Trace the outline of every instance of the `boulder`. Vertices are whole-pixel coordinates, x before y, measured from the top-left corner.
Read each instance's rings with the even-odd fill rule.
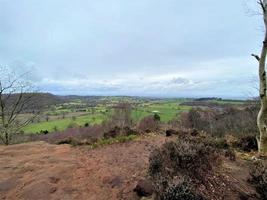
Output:
[[[152,195],[153,193],[153,186],[151,182],[147,180],[142,180],[138,181],[138,182],[134,190],[134,192],[135,192],[139,195],[137,196],[143,197],[147,197]]]

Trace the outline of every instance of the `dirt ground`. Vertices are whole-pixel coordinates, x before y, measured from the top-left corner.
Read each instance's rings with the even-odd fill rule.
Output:
[[[15,199],[40,200],[45,199],[66,200],[70,199],[89,200],[138,199],[133,190],[137,181],[145,175],[148,159],[150,152],[153,148],[165,142],[165,138],[161,136],[147,138],[122,144],[116,144],[96,149],[89,149],[88,147],[76,148],[66,145],[53,145],[41,142],[14,145],[6,147],[0,146],[0,200],[6,199],[11,200]]]
[[[162,136],[152,136],[121,144],[114,144],[95,149],[89,149],[89,147],[72,147],[68,145],[53,145],[43,142],[39,142],[0,147],[0,200],[26,199],[31,200],[62,200],[71,200],[75,199],[84,200],[114,200],[127,199],[132,200],[139,199],[133,191],[137,181],[143,178],[146,174],[148,163],[149,153],[157,146],[159,146],[165,142],[166,137]],[[246,194],[253,194],[253,189],[247,185],[246,180],[248,176],[248,168],[243,161],[238,161],[233,164],[230,162],[224,162],[225,172],[234,185]],[[231,194],[231,199],[235,199],[235,195]]]

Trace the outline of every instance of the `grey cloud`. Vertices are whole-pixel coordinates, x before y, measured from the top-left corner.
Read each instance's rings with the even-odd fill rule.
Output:
[[[150,93],[156,94],[159,88],[168,88],[165,93],[178,94],[182,86],[188,90],[181,94],[194,95],[194,88],[198,85],[196,90],[204,89],[212,95],[215,91],[208,86],[213,79],[230,78],[225,74],[230,68],[220,63],[214,63],[213,69],[210,65],[204,73],[198,74],[199,68],[204,68],[201,63],[217,60],[225,60],[249,57],[251,52],[258,52],[262,34],[256,29],[260,24],[261,19],[257,17],[247,17],[241,1],[224,1],[204,0],[200,3],[193,0],[182,1],[172,0],[137,0],[133,1],[117,0],[79,0],[75,1],[65,0],[48,0],[44,1],[28,0],[15,0],[11,1],[0,0],[0,65],[8,65],[17,69],[25,70],[32,67],[33,75],[32,80],[41,85],[42,80],[48,79],[62,81],[71,79],[90,80],[90,86],[79,84],[72,86],[65,86],[61,84],[54,83],[43,85],[43,90],[65,93],[75,92],[86,93],[107,93],[111,91],[115,94],[137,93],[143,95]],[[244,69],[245,58],[244,61],[233,63],[231,73],[236,76],[256,63],[247,63]],[[147,77],[167,74],[178,72],[167,80],[156,80],[146,81]],[[128,80],[116,85],[98,84],[104,79],[111,83],[117,77]],[[127,78],[133,73],[137,74],[138,79]],[[224,82],[218,89],[228,87],[228,83]],[[218,68],[222,69],[216,74],[208,75]],[[225,94],[234,92],[224,90]],[[18,65],[17,60],[23,63]],[[185,74],[180,76],[180,72]],[[237,93],[242,93],[240,89]]]
[[[177,78],[173,78],[170,82],[170,84],[185,85],[190,83],[191,82],[187,79],[178,77]]]

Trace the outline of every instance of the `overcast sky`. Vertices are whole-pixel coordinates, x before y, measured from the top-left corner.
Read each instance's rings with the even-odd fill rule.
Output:
[[[256,8],[256,0],[226,0],[222,1],[208,0],[197,1],[192,0],[71,0],[0,0],[0,65],[8,66],[20,72],[32,70],[32,78],[41,91],[59,94],[105,95],[133,95],[171,97],[190,97],[213,96],[231,98],[248,97],[256,92],[257,80],[257,62],[249,55],[260,51],[263,32],[261,16],[253,14]]]

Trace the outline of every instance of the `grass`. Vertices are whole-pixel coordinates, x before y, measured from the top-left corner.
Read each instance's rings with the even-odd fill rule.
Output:
[[[84,123],[95,124],[100,124],[105,118],[106,117],[100,114],[95,114],[97,115],[87,115],[79,117],[76,117],[76,120],[71,119],[73,118],[68,118],[59,120],[55,120],[46,122],[43,122],[31,124],[22,129],[26,133],[37,133],[41,131],[42,130],[47,130],[50,132],[58,131],[62,131],[66,129],[72,125],[73,126],[83,126],[86,124]]]
[[[167,122],[173,119],[174,118],[179,116],[182,112],[186,112],[190,110],[190,106],[181,106],[176,103],[170,103],[166,102],[168,103],[163,103],[148,105],[150,106],[141,107],[135,110],[133,110],[132,116],[134,120],[134,121],[138,121],[145,117],[146,116],[153,114],[153,111],[158,111],[162,122]]]

